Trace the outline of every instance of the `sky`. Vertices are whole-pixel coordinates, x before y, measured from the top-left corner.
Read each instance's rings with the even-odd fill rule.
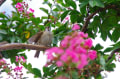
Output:
[[[26,51],[26,53],[28,57],[28,58],[27,62],[31,62],[32,64],[32,66],[36,68],[36,67],[42,69],[43,65],[45,64],[46,58],[41,52],[41,54],[39,58],[37,59],[38,58],[34,58],[35,51],[33,50],[31,51]],[[35,13],[34,13],[36,17],[38,17],[46,15],[46,14],[38,9],[41,7],[48,7],[44,5],[42,5],[42,1],[44,0],[32,0],[31,2],[28,0],[24,0],[28,2],[29,6],[30,7],[35,10]],[[102,72],[102,74],[106,77],[107,74],[107,78],[103,78],[106,79],[115,79],[113,78],[119,79],[120,77],[119,75],[120,71],[120,62],[114,62],[116,63],[116,67],[114,72],[109,72],[111,73],[106,72]],[[6,0],[6,1],[0,8],[0,12],[4,12],[5,11],[7,15],[11,15],[11,11],[13,10],[14,12],[14,9],[11,5],[12,1],[11,3],[11,0]],[[105,47],[107,47],[112,44],[113,44],[108,38],[106,42],[105,42],[101,39],[99,33],[98,36],[93,42],[93,45],[97,45],[95,44],[99,43]],[[31,74],[27,75],[31,78],[29,79],[34,79],[32,75]]]

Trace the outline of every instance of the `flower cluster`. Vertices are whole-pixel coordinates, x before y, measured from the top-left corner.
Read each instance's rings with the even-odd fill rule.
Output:
[[[16,56],[16,61],[17,63],[23,65],[21,64],[26,63],[26,58],[25,60],[24,56]],[[24,66],[17,66],[14,68],[14,72],[21,72],[23,67]]]
[[[17,3],[16,6],[16,7],[19,13],[20,13],[24,16],[28,17],[29,19],[30,15],[31,13],[34,18],[34,14],[33,16],[34,10],[32,8],[28,8],[28,4],[24,2],[19,3],[21,2]]]
[[[15,72],[21,72],[23,67],[21,66],[22,67],[16,66],[14,69]]]
[[[18,56],[20,57],[16,56],[16,62],[25,63],[26,61],[24,57],[25,56]]]
[[[70,34],[72,35],[65,36],[65,37],[61,42],[60,47],[54,47],[47,50],[45,51],[48,53],[46,53],[48,61],[47,65],[49,63],[57,63],[55,64],[59,67],[66,65],[64,66],[72,67],[74,66],[76,68],[81,69],[85,66],[87,65],[90,60],[94,60],[97,56],[97,52],[95,50],[91,50],[92,45],[92,41],[91,38],[88,38],[88,34],[86,34],[82,32],[75,31]],[[73,30],[75,30],[76,29],[75,27],[77,27],[77,29],[79,29],[78,26],[78,24],[77,26],[76,24]]]
[[[22,72],[23,66],[22,65],[23,63],[25,63],[26,61],[25,58],[23,56],[19,56],[20,57],[16,56],[16,62],[17,62],[17,64],[21,64],[21,66],[20,65],[19,66],[17,66],[14,68],[12,66],[10,66],[10,64],[7,63],[5,59],[0,59],[0,68],[1,68],[1,70],[5,71],[6,72],[9,78],[8,79],[12,77],[12,78],[14,78],[14,79],[18,79],[19,76],[19,79],[21,79],[23,74]],[[15,72],[13,73],[13,72]],[[15,73],[15,74],[14,74]]]

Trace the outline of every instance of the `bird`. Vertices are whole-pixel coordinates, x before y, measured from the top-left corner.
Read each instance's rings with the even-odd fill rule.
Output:
[[[37,33],[28,39],[28,43],[30,43],[30,44],[34,42],[34,44],[39,45],[50,47],[52,42],[53,34],[47,27],[45,30],[46,31],[41,31]],[[40,50],[37,50],[34,57],[37,58],[39,58]]]

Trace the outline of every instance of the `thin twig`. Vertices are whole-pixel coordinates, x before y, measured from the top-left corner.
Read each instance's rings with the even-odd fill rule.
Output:
[[[120,51],[120,48],[116,48],[118,49],[113,50],[106,61],[107,63],[111,58],[112,60],[112,58],[115,53]]]

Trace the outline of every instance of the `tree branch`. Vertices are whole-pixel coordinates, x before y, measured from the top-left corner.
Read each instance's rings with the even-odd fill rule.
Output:
[[[107,63],[111,58],[112,60],[112,58],[115,53],[120,51],[120,48],[116,48],[118,49],[113,50],[106,61]],[[97,72],[98,74],[103,71],[105,70],[102,69]]]
[[[110,9],[120,10],[120,8],[116,8],[118,7],[115,5],[109,5],[104,8],[100,8],[93,13],[88,16],[85,21],[81,30],[82,32],[86,32],[87,28],[91,18],[93,18],[93,16],[97,14],[99,12],[101,12],[105,10]]]
[[[21,43],[15,43],[11,44],[8,44],[0,45],[0,51],[10,50],[15,49],[28,49],[35,50],[39,50],[43,51],[49,48],[50,47],[47,47],[40,45],[27,44]]]
[[[7,0],[0,0],[0,7],[5,1]]]
[[[118,49],[113,50],[106,61],[107,63],[111,58],[112,60],[112,58],[115,53],[120,51],[120,48],[116,48]]]

